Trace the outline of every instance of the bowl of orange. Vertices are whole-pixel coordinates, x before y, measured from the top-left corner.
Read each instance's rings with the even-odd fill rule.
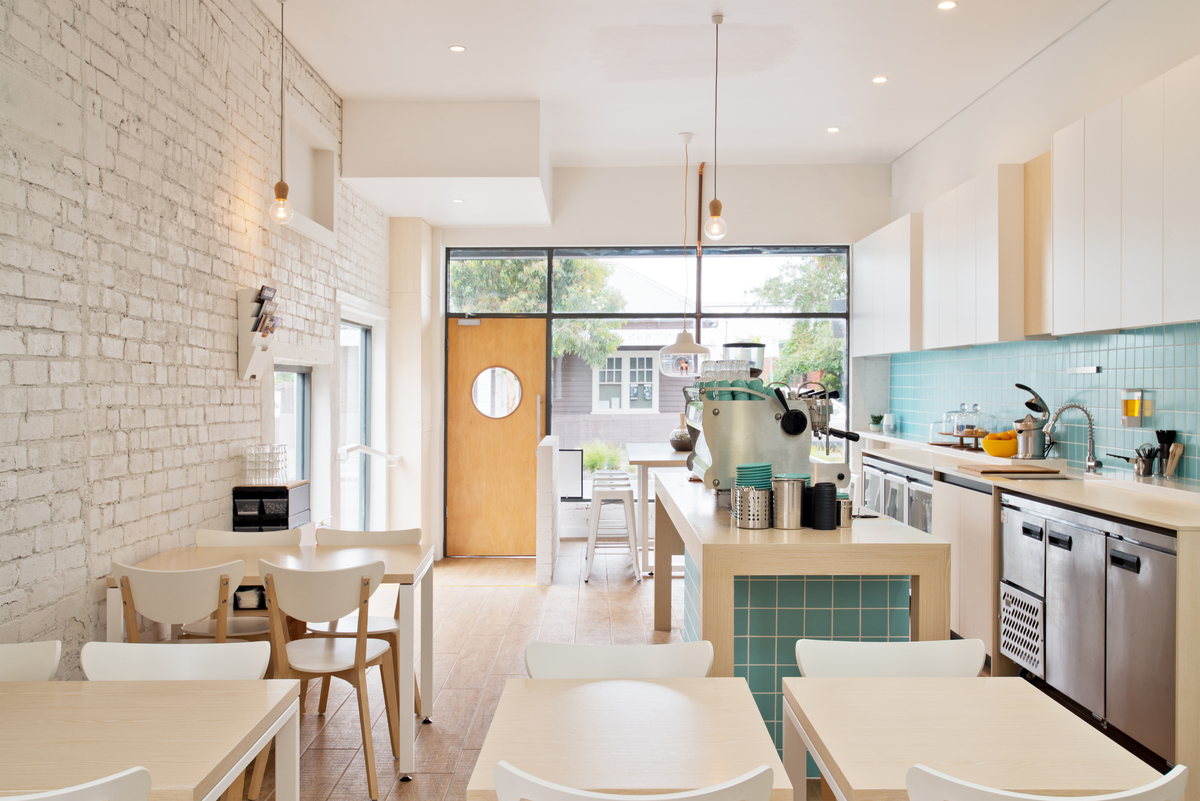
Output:
[[[1000,458],[1010,458],[1016,455],[1018,447],[1015,430],[1003,432],[996,432],[989,434],[981,440],[982,447],[988,455]]]

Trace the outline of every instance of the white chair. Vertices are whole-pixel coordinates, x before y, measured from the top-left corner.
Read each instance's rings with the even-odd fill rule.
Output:
[[[774,778],[772,768],[764,765],[722,784],[696,790],[676,793],[633,795],[603,793],[579,790],[545,781],[514,767],[506,761],[499,761],[494,768],[494,783],[498,801],[767,801],[772,789]]]
[[[61,640],[24,643],[0,644],[0,682],[48,681],[53,679],[57,671],[61,657]]]
[[[244,547],[299,546],[301,541],[301,529],[296,529],[268,532],[237,532],[200,529],[195,534],[197,547]],[[265,616],[237,615],[231,609],[228,624],[227,635],[244,639],[268,641],[270,633],[269,624]],[[184,625],[182,631],[185,636],[209,638],[215,637],[215,620],[209,619]],[[234,593],[239,588],[235,584]]]
[[[323,528],[317,531],[318,546],[365,547],[380,545],[420,545],[421,529],[413,529],[386,531],[358,531]],[[395,685],[399,688],[401,644],[399,638],[401,627],[399,619],[400,611],[400,600],[398,596],[393,618],[368,616],[367,636],[385,638],[393,649]],[[308,631],[315,636],[351,638],[357,636],[358,610],[337,621],[308,624]],[[318,713],[325,714],[331,678],[327,676],[322,681]],[[415,714],[420,714],[420,694],[416,676],[414,675]]]
[[[135,767],[101,779],[67,788],[39,793],[22,795],[7,796],[4,801],[148,801],[151,788],[151,775],[145,767]]]
[[[650,645],[580,645],[542,642],[531,642],[526,647],[524,657],[529,678],[629,679],[706,677],[712,665],[714,651],[711,642],[702,640],[697,642]]]
[[[199,529],[194,533],[197,547],[242,547],[299,546],[301,542],[301,529],[293,529],[265,532],[235,532]]]
[[[635,580],[639,582],[643,579],[637,563],[637,549],[634,495],[633,487],[627,483],[607,486],[593,486],[585,567],[585,583],[590,580],[598,538],[602,529],[621,533],[627,541]],[[624,526],[612,528],[602,527],[601,522],[602,505],[606,502],[617,502],[623,506],[624,518]],[[605,545],[611,544],[615,540],[605,539]]]
[[[796,659],[803,677],[978,677],[984,663],[985,651],[983,642],[979,639],[878,643],[801,639],[796,642]]]
[[[1061,797],[1024,794],[986,787],[955,778],[922,765],[918,764],[910,768],[905,778],[909,801],[1061,801]],[[1160,778],[1148,784],[1123,792],[1100,795],[1072,797],[1072,801],[1183,801],[1187,777],[1186,766],[1178,765]]]
[[[379,665],[393,757],[399,754],[397,694],[389,645],[385,640],[367,637],[368,601],[384,577],[384,562],[378,561],[364,565],[325,571],[296,570],[260,560],[259,569],[266,588],[276,677],[300,679],[301,683],[301,711],[304,707],[306,682],[329,675],[350,682],[356,689],[370,798],[378,800],[379,794],[366,683],[366,668]],[[336,621],[360,609],[356,638],[313,637],[289,641],[284,615],[306,622]]]
[[[81,650],[81,666],[87,679],[93,681],[234,680],[261,680],[265,675],[270,659],[271,648],[268,642],[172,644],[114,643],[96,641],[86,643]]]
[[[245,573],[245,563],[239,560],[211,567],[188,570],[153,570],[129,566],[114,562],[112,574],[121,589],[127,640],[132,643],[141,642],[138,614],[161,624],[182,625],[207,620],[215,613],[212,636],[217,643],[227,642],[229,615],[233,593]],[[182,640],[179,642],[203,642],[203,640]]]

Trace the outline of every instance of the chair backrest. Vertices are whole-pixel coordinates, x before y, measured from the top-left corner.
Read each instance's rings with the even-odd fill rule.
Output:
[[[239,532],[198,529],[194,535],[197,547],[239,547],[296,546],[301,544],[301,529],[293,529],[265,532]]]
[[[983,642],[979,639],[877,643],[801,639],[796,642],[796,658],[801,674],[807,677],[977,677],[984,664],[985,650]]]
[[[421,528],[389,531],[358,531],[323,528],[317,530],[317,541],[319,545],[336,546],[416,545],[421,543]]]
[[[86,643],[81,650],[81,666],[88,680],[97,681],[235,680],[261,680],[265,675],[271,653],[271,644],[266,642],[208,643],[114,643],[97,641]]]
[[[722,784],[686,792],[663,794],[633,795],[603,793],[579,790],[545,781],[518,769],[503,760],[494,767],[494,782],[498,801],[573,801],[577,799],[589,799],[593,801],[713,801],[768,801],[774,781],[773,771],[769,766],[763,765],[743,775]]]
[[[0,682],[35,681],[49,681],[56,675],[61,656],[61,640],[24,643],[0,644]]]
[[[135,767],[107,777],[76,786],[34,794],[7,796],[4,801],[148,801],[151,785],[151,775],[145,767]]]
[[[361,596],[361,580],[363,576],[370,576],[368,596],[374,594],[383,578],[385,565],[382,561],[332,570],[318,571],[287,568],[260,559],[259,575],[265,578],[270,575],[279,611],[305,622],[327,622],[337,620],[359,609]]]
[[[221,608],[225,589],[231,598],[245,574],[245,563],[239,560],[224,564],[189,570],[151,570],[124,565],[116,562],[112,564],[113,577],[119,583],[127,576],[135,610],[148,619],[165,624],[183,624],[192,623],[207,617]],[[228,587],[221,587],[221,575],[228,576]]]
[[[955,778],[922,765],[918,764],[910,768],[905,779],[910,801],[1061,801],[1061,797],[1055,797],[1017,793],[982,786]],[[1072,801],[1183,801],[1188,769],[1180,764],[1163,776],[1148,784],[1127,791],[1110,794],[1072,797]]]
[[[710,642],[702,640],[697,642],[650,645],[580,645],[539,642],[531,642],[526,646],[525,657],[527,673],[533,679],[548,678],[624,679],[706,677],[713,662],[713,648]]]

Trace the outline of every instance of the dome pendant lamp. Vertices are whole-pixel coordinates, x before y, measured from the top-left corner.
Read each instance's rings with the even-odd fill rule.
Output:
[[[704,233],[711,240],[716,241],[721,239],[727,234],[727,225],[721,215],[722,209],[722,204],[717,198],[717,125],[719,62],[719,27],[723,21],[723,14],[714,14],[711,19],[714,25],[715,34],[714,81],[714,140],[713,163],[713,185],[714,195],[709,204],[710,217],[704,226]]]
[[[284,143],[285,139],[284,112],[285,95],[284,84],[284,53],[285,49],[284,28],[284,4],[287,0],[279,0],[281,7],[281,22],[280,27],[281,37],[280,76],[281,128],[280,147],[280,179],[274,186],[275,201],[269,207],[269,215],[272,220],[282,225],[288,224],[293,216],[294,210],[288,200],[288,184],[283,180],[284,168]]]
[[[684,221],[683,232],[683,251],[685,268],[683,329],[678,334],[675,343],[664,347],[659,352],[659,369],[662,374],[669,377],[686,378],[700,375],[700,364],[710,355],[709,349],[696,343],[692,335],[687,329],[687,283],[686,272],[688,268],[687,257],[687,196],[689,167],[687,147],[692,138],[692,133],[680,133],[685,146],[685,165],[683,217]]]

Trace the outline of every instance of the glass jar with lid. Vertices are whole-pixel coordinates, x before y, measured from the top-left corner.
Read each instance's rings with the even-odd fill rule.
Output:
[[[948,435],[955,435],[959,426],[958,420],[959,416],[967,414],[967,406],[965,402],[960,404],[958,409],[949,411],[944,414],[942,420],[942,432]]]

